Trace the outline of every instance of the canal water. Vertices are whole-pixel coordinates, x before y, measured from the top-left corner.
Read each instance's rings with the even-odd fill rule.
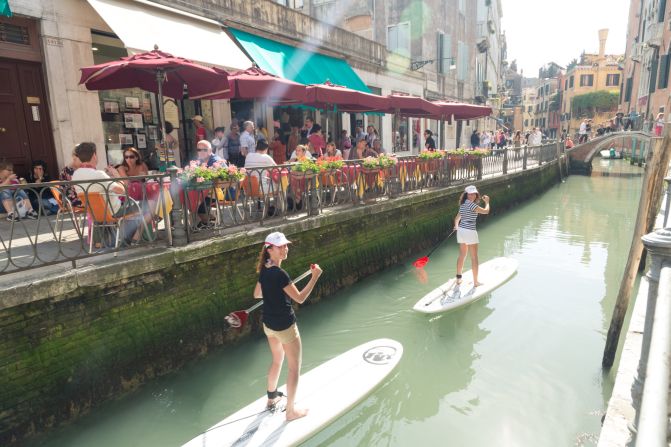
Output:
[[[480,262],[500,255],[519,259],[519,272],[507,284],[466,308],[432,317],[410,310],[419,298],[454,275],[457,247],[453,239],[435,252],[426,268],[427,282],[423,283],[410,263],[414,258],[358,283],[314,306],[305,307],[298,316],[304,344],[304,372],[357,345],[377,337],[390,337],[402,342],[406,351],[396,372],[364,401],[306,443],[307,446],[526,446],[543,447],[595,445],[615,372],[603,374],[600,363],[611,312],[627,257],[641,186],[641,176],[597,176],[589,177],[575,176],[513,210],[480,225]],[[42,447],[170,446],[182,444],[265,392],[265,376],[270,357],[264,337],[258,336],[232,347],[225,348],[169,377],[158,379],[131,396],[105,404],[77,422],[31,443]],[[642,169],[622,161],[594,161],[596,172],[642,173]]]

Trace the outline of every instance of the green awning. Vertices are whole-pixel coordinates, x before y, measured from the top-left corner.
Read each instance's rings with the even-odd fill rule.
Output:
[[[369,89],[346,61],[281,43],[238,30],[229,27],[230,31],[246,51],[251,58],[260,68],[277,76],[304,84],[320,84],[327,81],[363,92],[370,93]]]
[[[10,17],[14,16],[9,6],[9,4],[8,0],[0,0],[0,16]]]

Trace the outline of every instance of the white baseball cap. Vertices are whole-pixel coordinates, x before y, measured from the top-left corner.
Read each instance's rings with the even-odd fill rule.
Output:
[[[465,188],[465,193],[470,194],[478,194],[478,192],[477,188],[473,185],[470,185]]]
[[[282,246],[291,243],[282,232],[274,232],[267,235],[265,239],[265,246]]]

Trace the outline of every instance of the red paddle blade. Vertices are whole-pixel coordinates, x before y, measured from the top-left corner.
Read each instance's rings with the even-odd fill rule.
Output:
[[[234,328],[238,328],[243,327],[248,317],[248,313],[245,311],[234,311],[224,318],[230,326]]]
[[[429,261],[429,258],[426,256],[419,258],[415,261],[414,261],[412,265],[417,268],[420,269],[424,267]]]

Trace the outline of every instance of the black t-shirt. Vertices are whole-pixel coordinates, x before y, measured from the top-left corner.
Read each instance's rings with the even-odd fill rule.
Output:
[[[276,331],[285,330],[295,323],[296,319],[291,302],[291,298],[285,293],[283,289],[292,282],[287,272],[276,266],[271,267],[263,269],[260,274],[259,279],[261,286],[264,301],[263,310],[263,323],[269,328]]]

